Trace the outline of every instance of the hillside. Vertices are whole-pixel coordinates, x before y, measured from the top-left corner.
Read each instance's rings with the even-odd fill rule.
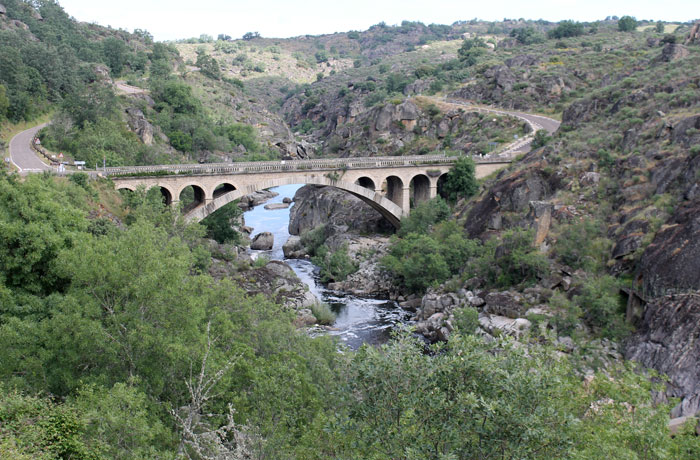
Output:
[[[337,296],[370,294],[389,297],[414,316],[385,343],[350,350],[329,335],[334,316],[283,261],[250,256],[239,203],[231,202],[199,223],[186,222],[178,208],[166,206],[158,189],[115,192],[112,180],[81,174],[0,174],[0,457],[23,459],[181,458],[192,459],[425,459],[520,458],[524,459],[700,459],[697,417],[700,410],[700,216],[700,24],[638,23],[628,16],[589,23],[513,20],[427,25],[414,21],[328,35],[275,39],[248,34],[241,40],[202,38],[155,44],[146,31],[126,32],[74,21],[53,1],[0,0],[0,119],[3,135],[49,120],[41,134],[42,146],[83,160],[111,165],[444,153],[458,157],[452,171],[437,181],[438,198],[422,202],[413,193],[411,214],[394,230],[367,205],[332,187],[299,189],[290,212],[290,232],[301,234],[283,251],[308,260]],[[491,155],[529,134],[535,140],[509,167],[477,181],[470,155]],[[535,133],[519,112],[539,113],[562,121]],[[270,195],[262,193],[242,203],[249,207]]]

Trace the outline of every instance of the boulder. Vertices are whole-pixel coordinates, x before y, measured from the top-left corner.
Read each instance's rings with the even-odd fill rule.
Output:
[[[288,239],[284,244],[282,250],[283,248],[284,258],[297,259],[306,257],[306,252],[302,244],[299,236],[292,235]]]
[[[291,204],[293,202],[291,198],[287,197],[284,197],[282,201],[284,203]]]
[[[145,145],[153,145],[153,138],[154,128],[146,118],[143,112],[138,107],[131,107],[126,109],[129,128],[136,134],[137,134]]]
[[[517,338],[528,331],[531,327],[531,322],[524,318],[519,318],[515,319],[497,315],[483,314],[479,316],[479,326],[485,331],[492,335],[503,333]]]
[[[289,208],[290,204],[288,203],[269,203],[271,204],[266,204],[263,209],[270,210],[274,210],[285,209]]]
[[[697,340],[700,335],[700,293],[695,293],[671,295],[660,297],[647,304],[641,326],[628,341],[625,352],[626,358],[637,361],[646,366],[668,375],[670,379],[666,395],[682,399],[672,412],[672,416],[677,417],[696,414],[700,409],[700,340]]]
[[[531,201],[529,204],[530,210],[527,217],[530,221],[532,226],[535,230],[535,236],[534,245],[539,246],[543,243],[548,234],[551,222],[553,207],[551,203],[540,201]]]
[[[487,294],[484,299],[485,303],[483,312],[510,318],[517,318],[523,315],[526,309],[523,303],[523,299],[520,294],[508,291],[504,291],[502,292],[496,292]]]
[[[294,196],[294,206],[290,209],[289,232],[293,235],[298,235],[322,225],[333,223],[334,227],[346,226],[348,231],[355,233],[362,233],[369,234],[385,232],[393,228],[391,224],[375,210],[361,200],[344,191],[329,187],[320,187],[312,185],[307,185],[299,189]]]
[[[240,199],[238,206],[244,211],[248,210],[263,203],[272,198],[278,196],[279,193],[268,190],[261,190],[245,196]]]
[[[6,7],[2,4],[0,4],[0,15],[6,15],[7,13]]]
[[[254,237],[250,247],[254,250],[268,250],[272,249],[274,242],[274,237],[272,233],[268,232],[261,232]]]

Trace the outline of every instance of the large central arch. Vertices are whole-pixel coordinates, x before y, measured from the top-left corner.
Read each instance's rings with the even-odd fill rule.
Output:
[[[272,180],[265,181],[240,189],[233,190],[216,197],[208,203],[198,206],[185,214],[186,220],[199,221],[230,202],[260,190],[286,185],[297,184],[331,186],[346,191],[360,199],[377,211],[398,229],[400,225],[400,219],[405,214],[401,207],[381,194],[360,185],[340,180],[335,181],[320,175],[311,178],[307,175],[282,177]]]

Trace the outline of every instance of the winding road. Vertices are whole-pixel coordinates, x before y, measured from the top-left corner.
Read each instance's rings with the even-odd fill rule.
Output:
[[[532,132],[524,138],[510,144],[506,148],[503,154],[514,155],[528,152],[535,133],[539,130],[544,129],[551,135],[558,129],[561,123],[554,119],[548,117],[522,112],[505,110],[491,107],[476,105],[468,101],[455,99],[444,99],[439,102],[465,107],[474,110],[503,115],[507,115],[519,118],[527,122],[532,127]]]
[[[54,169],[42,161],[31,147],[31,143],[38,131],[47,125],[47,122],[19,133],[12,138],[9,145],[10,160],[18,169],[21,175],[34,172],[50,171]]]

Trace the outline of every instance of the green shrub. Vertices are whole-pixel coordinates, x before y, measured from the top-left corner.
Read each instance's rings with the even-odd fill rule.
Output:
[[[605,237],[605,224],[597,219],[587,219],[580,222],[565,225],[557,239],[554,250],[556,255],[563,263],[568,265],[573,269],[582,269],[588,272],[595,272],[601,270],[605,265],[611,246],[610,240]]]
[[[463,334],[473,334],[479,326],[478,316],[479,316],[477,309],[470,307],[456,308],[453,313],[454,315],[454,324],[459,331]]]
[[[331,325],[335,322],[336,316],[327,304],[322,302],[314,303],[310,308],[312,313],[316,319],[318,324],[325,325]]]
[[[450,214],[450,209],[446,202],[441,197],[436,197],[429,201],[421,203],[413,209],[408,217],[401,218],[401,227],[397,234],[400,236],[404,236],[410,233],[427,233],[432,226],[448,218]]]
[[[206,227],[207,237],[213,239],[221,244],[229,243],[240,244],[240,235],[233,227],[234,221],[239,218],[242,212],[238,205],[238,199],[223,206],[215,212],[204,218],[200,223]]]
[[[394,238],[389,252],[381,261],[382,266],[395,275],[404,286],[412,292],[422,292],[428,287],[446,280],[450,274],[449,268],[442,254],[440,244],[429,236],[424,234],[409,233],[402,239]]]
[[[358,266],[350,257],[347,251],[347,246],[345,245],[333,252],[324,244],[315,250],[315,254],[312,258],[312,262],[320,267],[320,275],[322,282],[339,281],[343,281],[351,274],[358,270]]]
[[[579,305],[582,312],[584,320],[603,336],[613,339],[622,339],[630,332],[630,326],[624,320],[625,306],[619,291],[621,283],[610,275],[588,279],[581,288],[581,295],[574,297],[573,301]]]
[[[314,256],[319,248],[323,245],[328,237],[327,229],[325,225],[320,225],[315,228],[301,234],[300,239],[301,244],[304,246],[307,252],[310,256]]]

